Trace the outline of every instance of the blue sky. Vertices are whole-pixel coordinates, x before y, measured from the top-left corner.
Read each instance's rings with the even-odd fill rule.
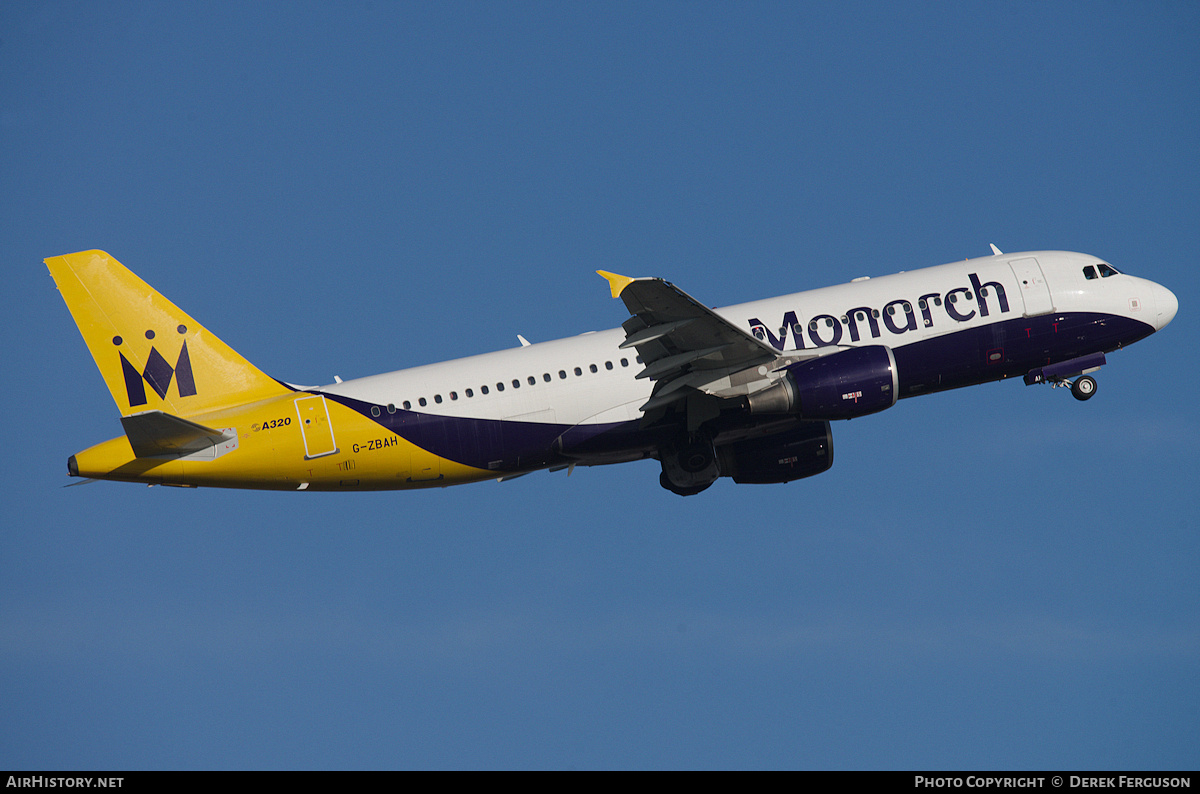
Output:
[[[10,394],[0,550],[0,768],[717,767],[880,768],[1194,768],[1200,737],[1200,502],[1195,364],[1200,156],[1200,7],[1193,3],[66,3],[37,1],[0,5],[0,246],[10,278],[2,324]],[[779,486],[718,485],[687,500],[661,490],[654,461],[426,492],[343,495],[194,491],[102,483],[64,490],[66,456],[121,432],[116,410],[41,260],[81,249],[104,248],[270,374],[297,383],[323,383],[541,340],[619,325],[626,315],[594,270],[666,277],[706,303],[727,304],[987,254],[989,241],[1006,250],[1066,249],[1090,252],[1174,290],[1182,308],[1166,331],[1110,357],[1091,402],[1014,381],[908,400],[881,414],[834,426],[835,467],[817,478]]]

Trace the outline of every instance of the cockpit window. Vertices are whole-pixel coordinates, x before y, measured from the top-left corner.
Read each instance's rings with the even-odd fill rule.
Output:
[[[1090,280],[1098,278],[1098,275],[1094,266],[1088,265],[1083,268],[1083,272],[1086,279]]]
[[[1102,263],[1098,264],[1100,275],[1105,278],[1120,274],[1117,270],[1109,265]]]

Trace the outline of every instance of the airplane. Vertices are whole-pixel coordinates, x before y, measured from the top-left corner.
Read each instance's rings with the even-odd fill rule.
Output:
[[[716,309],[709,308],[662,278],[633,278],[597,270],[631,314],[619,328],[534,344],[519,335],[520,347],[317,387],[297,386],[268,376],[105,252],[93,250],[44,259],[119,409],[124,434],[68,457],[71,477],[188,487],[206,486],[299,491],[344,491],[429,488],[486,480],[504,481],[540,470],[554,471],[653,458],[661,463],[660,485],[681,496],[698,494],[722,476],[739,483],[783,483],[823,473],[833,465],[832,423],[881,412],[904,398],[1011,378],[1069,388],[1079,401],[1092,398],[1098,385],[1091,374],[1107,362],[1106,355],[1163,329],[1176,316],[1178,298],[1162,285],[1121,272],[1095,256],[1058,250],[1004,254],[993,244],[988,256]]]

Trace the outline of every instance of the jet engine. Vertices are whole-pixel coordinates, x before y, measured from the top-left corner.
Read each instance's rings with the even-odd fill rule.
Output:
[[[787,366],[785,376],[773,385],[747,397],[751,413],[795,413],[808,420],[827,420],[848,419],[879,412],[894,405],[898,396],[898,373],[892,349],[883,345],[869,345],[845,350]]]
[[[781,434],[741,441],[719,447],[718,451],[722,476],[729,476],[737,483],[782,483],[819,474],[829,469],[834,461],[831,429],[828,421],[803,422],[794,429]]]

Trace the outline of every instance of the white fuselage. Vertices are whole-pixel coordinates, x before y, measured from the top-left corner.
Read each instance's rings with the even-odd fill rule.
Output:
[[[840,345],[882,344],[899,349],[924,341],[1019,318],[1084,313],[1120,317],[1145,324],[1150,332],[1165,326],[1174,315],[1177,302],[1168,290],[1147,280],[1121,274],[1106,278],[1086,278],[1083,268],[1107,263],[1085,254],[1042,251],[986,257],[868,279],[715,309],[719,315],[750,332],[756,326],[782,351]],[[562,425],[620,422],[639,418],[639,406],[649,398],[653,382],[634,378],[642,368],[633,349],[618,349],[626,337],[622,329],[612,329],[361,378],[323,387],[320,391],[378,405],[410,406],[410,410],[453,417],[544,422]],[[1044,283],[1022,283],[1011,262],[1036,260]],[[995,286],[983,297],[976,295],[971,274],[982,284],[1001,284],[1008,307],[1004,310]]]

